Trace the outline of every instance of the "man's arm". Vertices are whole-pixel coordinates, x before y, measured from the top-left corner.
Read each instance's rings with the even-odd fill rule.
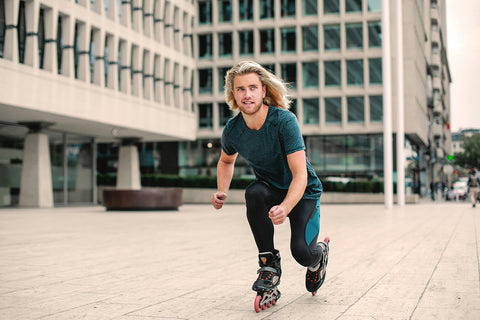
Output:
[[[225,202],[232,178],[233,176],[235,160],[236,160],[238,153],[231,155],[227,155],[222,149],[220,158],[217,165],[217,187],[218,191],[212,196],[211,201],[212,205],[217,209],[222,208]]]
[[[280,224],[284,222],[287,216],[300,200],[303,196],[306,188],[308,179],[305,151],[301,150],[287,155],[287,159],[289,167],[292,173],[292,180],[285,198],[280,205],[272,207],[269,213],[270,218],[274,224]]]

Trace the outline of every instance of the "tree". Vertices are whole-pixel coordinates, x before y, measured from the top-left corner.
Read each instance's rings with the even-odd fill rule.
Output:
[[[475,168],[480,169],[480,133],[477,133],[469,137],[462,137],[463,142],[463,146],[464,152],[458,152],[454,154],[454,163],[463,168],[467,169],[471,168]]]

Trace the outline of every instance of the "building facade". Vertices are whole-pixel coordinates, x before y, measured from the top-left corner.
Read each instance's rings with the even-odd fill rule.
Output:
[[[396,40],[395,1],[391,1],[391,35],[382,34],[382,0],[198,0],[196,7],[197,16],[194,35],[194,49],[197,65],[194,99],[198,110],[199,122],[198,141],[181,143],[181,149],[185,149],[186,158],[182,165],[186,173],[212,171],[219,156],[221,131],[231,113],[224,101],[223,82],[226,69],[241,60],[255,60],[287,81],[294,101],[292,110],[297,116],[306,143],[309,159],[321,177],[337,176],[359,179],[383,179],[383,83],[391,81],[393,89],[393,133],[396,134],[396,82],[398,72],[393,68],[392,79],[382,79],[382,37],[390,36],[394,54]],[[402,0],[403,10],[405,133],[406,158],[403,163],[393,165],[405,165],[408,191],[426,195],[429,180],[441,178],[442,164],[451,144],[449,128],[450,110],[449,84],[451,80],[446,52],[445,2],[433,0]],[[240,158],[240,166],[235,173],[241,175],[250,173],[248,166]],[[396,55],[392,54],[391,61],[395,67]]]
[[[196,67],[191,44],[195,7],[193,1],[143,0],[122,1],[115,0],[0,0],[0,205],[49,206],[56,204],[87,203],[96,202],[97,145],[104,143],[120,145],[123,152],[115,165],[124,169],[123,177],[134,176],[122,182],[124,187],[138,187],[138,177],[135,177],[136,151],[129,146],[138,142],[194,140],[197,132],[197,120],[192,101],[192,75]]]
[[[393,136],[397,131],[396,82],[398,72],[393,67],[391,79],[382,79],[382,37],[392,37],[391,64],[395,66],[396,27],[395,0],[390,0],[391,35],[382,33],[382,0],[0,0],[0,205],[22,205],[22,185],[35,185],[33,192],[52,188],[54,205],[95,201],[95,175],[116,172],[127,165],[127,171],[117,176],[127,177],[138,165],[143,172],[189,175],[214,175],[221,148],[220,141],[223,126],[233,114],[225,103],[223,88],[225,71],[241,60],[255,60],[287,81],[294,102],[291,109],[298,118],[308,151],[307,155],[320,177],[383,180],[383,96],[385,83],[391,83],[393,90]],[[427,195],[429,182],[443,179],[442,170],[451,147],[449,85],[451,81],[446,46],[445,0],[403,0],[403,8],[405,159],[393,167],[405,166],[407,192]],[[47,171],[52,171],[52,187],[38,182],[49,179],[22,180]],[[245,160],[238,158],[235,176],[252,175]],[[43,148],[49,159],[38,156],[28,159],[35,149]],[[124,186],[138,188],[138,176],[124,182]],[[135,152],[139,152],[139,163],[135,163]],[[43,206],[37,201],[26,205]]]

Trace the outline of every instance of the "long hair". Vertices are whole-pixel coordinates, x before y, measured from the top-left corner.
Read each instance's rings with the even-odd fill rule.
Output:
[[[276,106],[288,110],[291,102],[290,98],[287,95],[287,88],[285,82],[267,70],[258,63],[251,61],[243,61],[234,66],[226,73],[224,90],[226,103],[229,105],[231,110],[237,110],[238,106],[234,98],[233,89],[233,83],[235,76],[252,73],[256,73],[258,75],[262,85],[266,86],[266,94],[263,103],[270,106]]]

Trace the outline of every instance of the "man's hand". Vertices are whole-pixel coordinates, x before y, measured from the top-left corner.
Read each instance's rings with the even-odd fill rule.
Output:
[[[227,197],[227,194],[219,191],[212,195],[211,202],[214,208],[217,209],[221,209],[223,206]]]
[[[270,209],[269,214],[269,218],[272,220],[273,224],[277,225],[282,224],[285,220],[288,214],[288,213],[283,206],[279,205],[278,206],[274,206]]]

